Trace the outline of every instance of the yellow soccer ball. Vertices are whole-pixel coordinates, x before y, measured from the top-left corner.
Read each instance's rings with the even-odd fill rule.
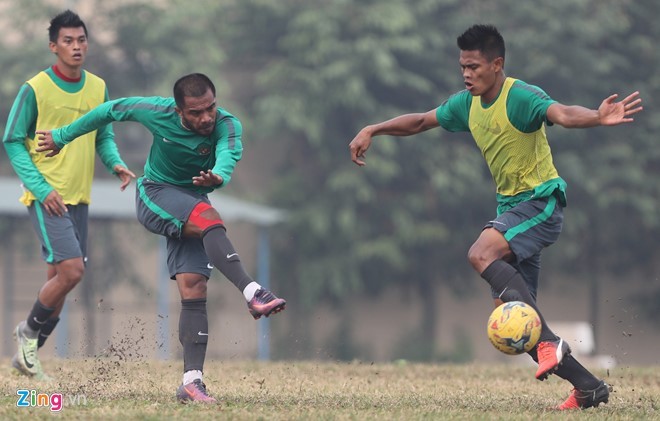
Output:
[[[535,310],[529,305],[520,301],[511,301],[498,306],[491,314],[488,321],[487,330],[488,337],[490,341],[497,350],[509,355],[516,355],[528,352],[536,345],[540,337],[542,327],[540,318]]]

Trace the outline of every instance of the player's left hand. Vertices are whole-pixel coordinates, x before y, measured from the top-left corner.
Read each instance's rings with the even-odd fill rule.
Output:
[[[193,184],[197,186],[215,187],[216,186],[222,185],[224,181],[222,177],[214,173],[210,170],[205,171],[200,171],[200,175],[192,178]]]
[[[118,164],[113,167],[113,170],[121,181],[120,191],[124,191],[129,184],[130,184],[131,180],[136,178],[134,173],[128,169]]]
[[[640,105],[642,101],[639,97],[639,93],[637,90],[621,101],[615,102],[619,94],[614,94],[605,99],[601,104],[598,109],[599,120],[601,125],[608,126],[631,122],[634,120],[631,116],[643,110],[643,107]]]
[[[38,137],[38,147],[34,150],[37,152],[42,152],[51,151],[45,157],[52,157],[58,154],[61,149],[57,147],[53,140],[52,135],[52,131],[48,130],[41,130],[35,132]]]

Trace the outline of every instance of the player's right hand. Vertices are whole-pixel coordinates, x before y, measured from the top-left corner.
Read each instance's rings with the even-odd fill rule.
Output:
[[[51,151],[45,157],[52,157],[58,154],[61,150],[54,142],[52,136],[52,131],[48,130],[40,130],[35,132],[39,139],[38,146],[35,150],[37,152],[42,152]]]
[[[56,190],[52,190],[45,199],[42,204],[46,211],[50,216],[63,216],[68,210],[60,194]]]
[[[371,145],[372,137],[365,129],[361,130],[349,144],[349,148],[351,155],[351,160],[360,167],[366,165],[366,162],[364,161],[366,152]]]

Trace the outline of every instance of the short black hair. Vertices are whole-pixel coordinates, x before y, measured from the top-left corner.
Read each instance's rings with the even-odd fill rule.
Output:
[[[48,29],[49,36],[49,40],[54,43],[56,43],[58,38],[60,29],[63,28],[76,28],[83,27],[86,37],[88,34],[86,26],[80,17],[75,13],[67,9],[66,11],[62,12],[56,16],[50,21],[50,25]]]
[[[505,58],[505,46],[504,39],[495,26],[491,25],[476,24],[469,28],[461,35],[457,39],[457,45],[461,51],[479,51],[490,61],[500,57]]]
[[[200,73],[192,73],[179,78],[175,83],[173,89],[174,98],[177,106],[182,109],[184,105],[184,97],[199,97],[204,95],[210,89],[215,97],[216,93],[215,87],[211,80],[205,75]]]

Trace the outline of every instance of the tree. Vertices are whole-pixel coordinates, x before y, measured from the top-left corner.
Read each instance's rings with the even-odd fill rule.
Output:
[[[412,139],[378,138],[364,169],[356,168],[348,158],[347,144],[363,125],[405,113],[432,109],[462,87],[455,37],[474,22],[491,22],[498,26],[507,41],[506,73],[542,87],[556,100],[596,107],[607,94],[641,89],[647,110],[655,108],[660,81],[655,43],[659,30],[653,20],[660,10],[658,1],[567,0],[539,3],[467,0],[330,0],[287,0],[195,1],[169,0],[161,3],[141,2],[118,6],[111,2],[94,2],[98,12],[91,18],[93,47],[89,65],[109,82],[111,96],[168,94],[176,77],[193,70],[215,75],[223,105],[238,111],[251,141],[272,145],[273,159],[279,159],[271,186],[261,189],[268,197],[249,192],[240,193],[290,210],[290,220],[276,232],[275,277],[292,303],[287,313],[294,313],[292,329],[305,336],[307,311],[322,302],[344,307],[346,298],[360,293],[372,298],[389,285],[397,285],[424,299],[423,324],[413,339],[431,341],[423,358],[437,357],[436,341],[438,313],[434,300],[439,283],[448,283],[458,295],[476,285],[487,294],[487,288],[465,261],[465,253],[484,222],[494,215],[494,184],[470,137],[437,130]],[[633,273],[657,280],[657,239],[660,228],[657,207],[660,149],[656,147],[660,116],[644,111],[633,125],[612,129],[566,130],[550,126],[548,133],[557,168],[570,185],[564,235],[547,257],[558,264],[544,265],[543,278],[576,273],[596,281],[605,273],[618,273],[621,278]],[[44,41],[30,32],[20,31],[21,48],[4,43],[0,56],[6,76],[0,94],[12,98],[21,80],[34,72],[34,63],[47,58]],[[117,128],[120,148],[136,166],[147,155],[143,132],[128,126]],[[52,13],[37,0],[27,0],[10,11],[18,29],[29,19],[44,19]],[[350,338],[350,311],[340,330]],[[648,315],[658,310],[650,304]],[[301,346],[300,355],[311,352]]]
[[[436,133],[424,135],[415,140],[379,139],[363,172],[349,164],[346,145],[361,126],[406,112],[429,110],[460,87],[455,36],[472,23],[486,19],[498,25],[508,41],[507,71],[543,87],[559,101],[596,107],[609,92],[602,87],[605,79],[612,90],[626,92],[644,80],[627,69],[637,60],[633,51],[608,42],[614,37],[626,46],[631,39],[648,50],[653,38],[634,32],[635,22],[646,23],[658,6],[650,2],[632,3],[561,0],[546,4],[522,4],[511,1],[495,3],[421,0],[409,2],[311,2],[287,1],[268,6],[261,1],[240,2],[231,13],[243,26],[250,19],[270,23],[253,33],[264,41],[232,44],[229,56],[258,57],[250,110],[263,131],[288,151],[276,179],[272,197],[278,205],[294,210],[285,234],[280,235],[279,278],[291,280],[286,294],[311,307],[320,301],[338,301],[351,294],[368,291],[372,295],[390,283],[405,283],[425,297],[423,334],[431,338],[435,332],[434,288],[440,280],[460,289],[476,278],[463,259],[469,243],[476,237],[475,226],[493,214],[492,182],[480,158],[467,138]],[[560,172],[568,181],[571,221],[554,255],[564,266],[546,273],[608,271],[641,263],[631,255],[640,249],[630,244],[631,224],[648,233],[642,265],[649,265],[657,221],[651,198],[657,197],[657,186],[639,183],[648,170],[657,172],[657,153],[640,157],[634,145],[649,145],[648,127],[641,121],[632,127],[573,131],[551,128],[549,134]],[[641,217],[627,222],[626,228],[610,226],[604,231],[590,224],[628,213]],[[580,69],[590,69],[589,75],[579,74]],[[641,193],[646,190],[650,193],[648,201]]]
[[[371,157],[369,171],[360,171],[348,161],[347,144],[358,128],[367,121],[399,113],[406,109],[427,109],[437,105],[438,92],[452,92],[447,82],[450,66],[441,54],[427,55],[425,51],[441,51],[453,48],[453,40],[438,34],[430,35],[417,32],[418,21],[431,10],[454,7],[456,2],[419,3],[413,9],[397,1],[356,3],[352,2],[282,2],[263,11],[261,2],[242,2],[232,14],[251,18],[264,12],[273,32],[263,32],[265,43],[274,48],[259,59],[263,69],[255,75],[261,89],[255,96],[252,109],[265,133],[281,133],[277,140],[289,151],[272,195],[277,205],[293,210],[287,230],[290,235],[281,235],[278,249],[287,250],[285,265],[290,275],[278,278],[292,280],[285,292],[296,302],[309,304],[295,320],[305,321],[304,314],[320,300],[337,302],[352,294],[367,291],[380,292],[387,284],[407,282],[426,299],[423,332],[436,332],[434,293],[439,278],[452,281],[457,290],[465,287],[465,263],[460,266],[467,249],[467,239],[455,242],[475,211],[485,219],[482,205],[466,210],[465,202],[483,201],[493,182],[484,186],[485,166],[473,152],[474,146],[463,139],[440,146],[429,146],[432,136],[406,145],[393,139],[382,139]],[[462,215],[451,220],[436,217],[445,214]],[[246,56],[259,56],[246,52],[241,45],[239,50]]]

